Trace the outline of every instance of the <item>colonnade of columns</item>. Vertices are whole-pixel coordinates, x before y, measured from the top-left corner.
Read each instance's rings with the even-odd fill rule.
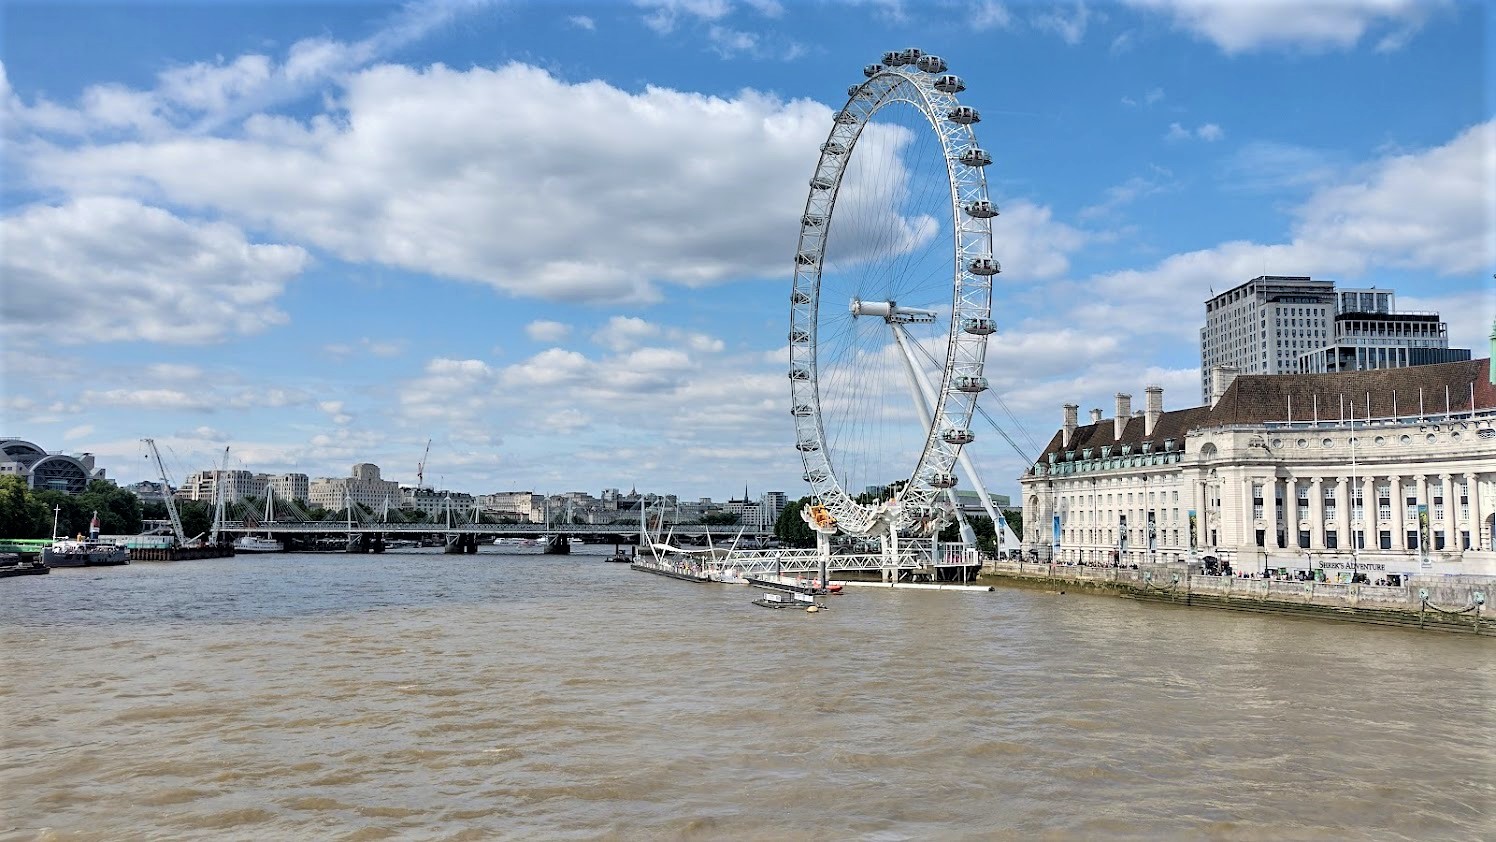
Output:
[[[1478,491],[1482,475],[1479,471],[1406,474],[1380,473],[1330,476],[1280,477],[1275,473],[1246,474],[1236,481],[1236,489],[1221,488],[1223,508],[1233,495],[1239,514],[1233,528],[1217,536],[1219,544],[1272,549],[1343,550],[1382,550],[1380,532],[1390,531],[1389,552],[1466,550],[1461,533],[1469,532],[1469,550],[1493,550],[1491,534],[1485,534],[1484,516]],[[1197,514],[1195,539],[1198,547],[1211,547],[1208,501],[1212,500],[1209,480],[1197,479],[1191,482],[1190,500]],[[1427,506],[1429,533],[1424,536],[1415,516],[1408,513],[1410,496],[1416,501],[1412,506]],[[1408,532],[1418,531],[1418,542],[1429,541],[1429,547],[1409,546]],[[1307,483],[1307,512],[1303,511],[1297,488]],[[1231,519],[1223,512],[1214,513],[1217,526],[1229,524]],[[1388,520],[1381,519],[1381,499],[1388,500]],[[1308,547],[1301,546],[1300,531],[1308,531]],[[1256,534],[1259,522],[1264,535],[1260,545]],[[1256,516],[1257,499],[1261,499],[1261,517]],[[1335,546],[1328,544],[1333,531]],[[1413,493],[1405,491],[1411,480]],[[1363,544],[1355,545],[1359,532]],[[1283,511],[1279,516],[1280,491]],[[1384,499],[1378,491],[1388,489]]]

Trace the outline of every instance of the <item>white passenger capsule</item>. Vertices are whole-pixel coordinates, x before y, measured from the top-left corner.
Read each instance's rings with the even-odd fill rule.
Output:
[[[960,155],[959,160],[962,164],[972,167],[984,167],[992,163],[992,159],[989,153],[978,147],[968,147]]]
[[[938,78],[933,84],[936,90],[950,94],[960,93],[966,89],[964,82],[960,77],[953,75],[945,75]]]
[[[976,109],[969,106],[958,106],[947,113],[947,118],[952,122],[964,125],[970,125],[981,121],[979,113]]]
[[[947,68],[946,62],[938,56],[932,55],[924,55],[915,63],[919,70],[932,74],[943,73]]]
[[[1001,273],[1001,267],[999,262],[989,257],[983,257],[981,258],[975,258],[970,261],[968,267],[973,274],[981,276],[989,276]]]
[[[985,391],[988,387],[988,382],[985,377],[977,376],[964,375],[955,378],[955,383],[958,390],[963,392],[974,393]]]
[[[997,207],[987,200],[979,200],[966,205],[964,208],[965,213],[972,218],[987,219],[995,217],[999,215]]]
[[[961,325],[963,331],[969,334],[983,336],[990,335],[996,332],[995,322],[991,319],[983,317],[975,317],[963,319]]]

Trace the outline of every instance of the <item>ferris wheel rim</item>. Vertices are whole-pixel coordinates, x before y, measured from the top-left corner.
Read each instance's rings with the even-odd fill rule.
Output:
[[[903,532],[935,522],[936,500],[954,485],[954,467],[963,446],[973,439],[970,428],[977,394],[987,387],[983,376],[987,335],[992,332],[991,311],[992,276],[1001,270],[994,258],[990,219],[997,214],[988,198],[984,168],[992,159],[977,143],[972,124],[981,119],[975,110],[961,105],[954,95],[965,88],[960,78],[944,74],[944,61],[912,49],[885,55],[885,64],[865,68],[866,81],[850,87],[847,104],[835,114],[807,196],[795,258],[795,279],[791,294],[790,378],[796,442],[814,498],[829,510],[843,532],[865,535],[883,527]],[[818,334],[823,263],[841,182],[864,129],[881,108],[899,101],[918,109],[938,139],[945,162],[952,223],[951,313],[946,332],[946,356],[923,447],[893,510],[858,503],[838,478],[830,457],[821,400]]]

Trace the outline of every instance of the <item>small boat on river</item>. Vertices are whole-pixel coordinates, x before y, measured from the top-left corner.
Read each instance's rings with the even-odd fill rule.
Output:
[[[790,608],[823,610],[826,606],[816,602],[811,594],[796,593],[766,592],[751,603],[757,606],[777,609]]]
[[[833,582],[827,587],[823,587],[818,579],[793,578],[789,577],[772,575],[747,576],[747,583],[764,589],[792,593],[817,595],[840,594],[844,587],[839,583]]]
[[[28,575],[41,575],[50,573],[50,568],[46,563],[35,557],[16,557],[0,561],[0,578],[6,577]]]

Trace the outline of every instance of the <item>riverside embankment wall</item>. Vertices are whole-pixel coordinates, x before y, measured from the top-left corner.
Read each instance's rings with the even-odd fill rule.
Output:
[[[1496,636],[1496,618],[1490,617],[1487,604],[1496,583],[1482,577],[1414,578],[1409,584],[1397,587],[1341,584],[1192,574],[1182,565],[1157,565],[1144,569],[1088,567],[1019,562],[989,562],[983,569],[983,580],[994,584],[1104,592],[1145,601],[1347,621]]]

